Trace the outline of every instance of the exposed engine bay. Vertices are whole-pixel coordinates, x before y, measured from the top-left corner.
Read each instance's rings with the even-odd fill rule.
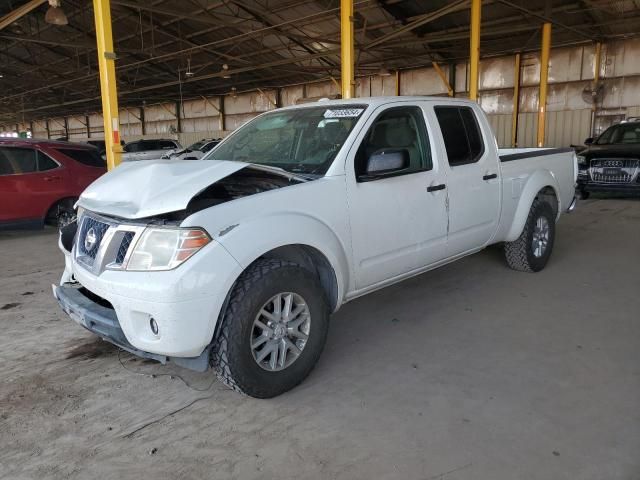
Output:
[[[276,189],[296,184],[302,183],[304,181],[255,168],[247,167],[232,174],[214,183],[192,198],[187,207],[184,213],[185,217],[204,209],[233,200]]]

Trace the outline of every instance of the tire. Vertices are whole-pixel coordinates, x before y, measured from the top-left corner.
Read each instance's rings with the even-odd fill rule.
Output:
[[[59,201],[59,202],[50,209],[47,215],[47,223],[55,226],[60,229],[72,223],[76,220],[76,214],[74,207],[75,200],[70,198]]]
[[[518,239],[512,242],[506,242],[504,248],[506,260],[510,268],[520,271],[529,272],[537,272],[543,269],[548,261],[553,249],[555,234],[555,218],[552,207],[548,202],[539,200],[536,198],[531,207],[526,223],[522,232]],[[539,249],[534,249],[534,234],[536,234],[536,228],[540,221],[544,225],[545,221],[548,228],[548,237],[545,248]]]
[[[590,192],[584,190],[580,190],[579,193],[579,197],[581,200],[585,200],[589,198],[590,196]]]
[[[325,345],[329,324],[329,311],[325,295],[315,274],[292,262],[274,259],[260,259],[250,266],[240,277],[232,289],[225,311],[221,315],[221,326],[213,342],[210,364],[221,381],[233,390],[255,398],[271,398],[292,389],[304,380],[315,366]],[[262,319],[264,326],[268,318],[260,315],[272,305],[271,315],[275,317],[275,303],[280,303],[279,294],[284,294],[282,311],[286,310],[286,296],[292,294],[290,305],[296,305],[296,309],[307,307],[307,312],[293,318],[290,323],[279,324],[285,326],[297,323],[303,318],[309,318],[309,323],[303,322],[308,336],[304,344],[295,344],[301,350],[288,366],[285,361],[280,365],[280,349],[276,361],[276,370],[272,370],[273,352],[259,363],[260,353],[274,342],[287,341],[276,337],[283,334],[282,326],[278,332],[277,323],[268,323],[275,326],[266,341],[267,330],[262,330],[263,336],[257,335],[256,319]],[[293,348],[283,353],[287,362],[294,353]],[[301,342],[297,337],[287,337],[292,342]],[[253,346],[264,341],[259,351]],[[290,330],[284,328],[285,337]]]

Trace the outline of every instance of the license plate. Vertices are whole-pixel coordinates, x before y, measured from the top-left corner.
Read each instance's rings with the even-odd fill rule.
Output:
[[[619,168],[603,168],[603,174],[607,176],[617,176],[621,175],[621,169]]]

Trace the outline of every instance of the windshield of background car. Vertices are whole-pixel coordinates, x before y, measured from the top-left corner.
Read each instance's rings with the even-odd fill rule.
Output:
[[[186,149],[191,151],[200,150],[205,144],[205,142],[201,141],[199,141],[190,145],[190,146]]]
[[[337,105],[335,106],[312,107],[281,111],[266,114],[246,124],[203,158],[205,160],[232,160],[278,167],[293,173],[324,175],[365,109],[365,105]]]
[[[608,129],[597,139],[596,144],[600,145],[613,144],[635,144],[640,143],[640,123],[630,123],[628,124],[621,124],[613,126]]]

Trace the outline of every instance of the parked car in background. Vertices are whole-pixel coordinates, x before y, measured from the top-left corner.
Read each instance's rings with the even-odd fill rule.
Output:
[[[221,139],[204,139],[194,143],[185,149],[181,150],[177,150],[171,153],[166,154],[161,157],[163,159],[170,159],[193,160],[202,158],[207,153],[221,142]]]
[[[0,228],[29,227],[41,227],[46,222],[61,225],[68,223],[75,218],[74,204],[82,191],[96,179],[106,172],[106,165],[95,147],[76,143],[34,139],[0,138]]]
[[[635,118],[628,121],[612,126],[607,129],[596,139],[589,138],[585,140],[586,148],[578,154],[579,171],[577,189],[583,199],[588,198],[591,192],[635,194],[640,194],[640,119]]]
[[[172,153],[174,151],[183,149],[182,145],[175,140],[169,139],[147,139],[130,142],[125,144],[122,158],[122,162],[142,160],[151,160],[160,159],[163,155]]]
[[[164,160],[123,164],[93,184],[79,198],[78,222],[68,226],[59,239],[65,258],[65,272],[53,292],[63,310],[88,330],[136,355],[200,370],[213,367],[221,380],[233,389],[255,397],[271,397],[291,389],[308,375],[321,354],[329,326],[329,314],[350,300],[482,250],[490,244],[503,244],[507,264],[518,271],[537,272],[544,268],[552,253],[558,218],[575,204],[576,154],[570,149],[498,149],[490,124],[477,102],[443,97],[373,97],[288,107],[262,114],[235,131],[199,162]]]
[[[100,155],[104,155],[106,150],[106,147],[105,140],[86,140],[85,144],[86,143],[93,146],[99,150]]]

